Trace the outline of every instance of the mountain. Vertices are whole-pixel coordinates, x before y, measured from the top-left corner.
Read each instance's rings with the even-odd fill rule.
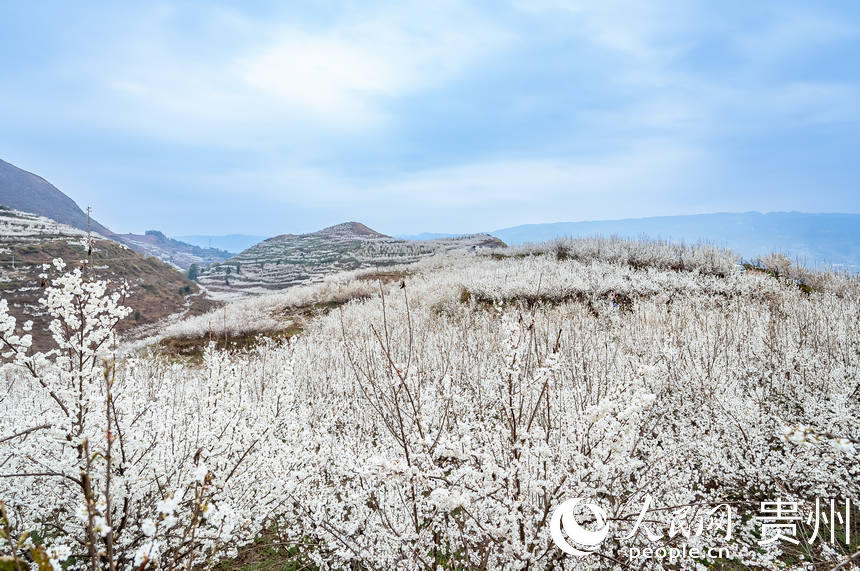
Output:
[[[0,160],[0,204],[13,209],[38,215],[83,231],[88,229],[88,215],[69,197],[41,177]],[[118,241],[146,256],[154,256],[165,262],[186,270],[192,263],[205,264],[223,262],[231,256],[229,252],[212,248],[203,248],[167,238],[159,231],[148,231],[145,235],[125,234],[116,234],[95,220],[89,220],[90,229],[98,235]]]
[[[266,236],[262,236],[238,234],[231,234],[227,235],[193,235],[175,236],[174,239],[204,248],[215,248],[235,254],[241,252],[266,239]]]
[[[87,215],[74,201],[41,177],[0,160],[0,204],[17,210],[36,214],[81,230],[87,231]],[[94,220],[90,220],[92,231],[106,237],[111,237],[114,233]]]
[[[420,241],[407,241],[384,235],[358,222],[347,222],[312,233],[296,235],[286,234],[273,237],[253,246],[222,264],[203,270],[198,280],[211,292],[236,293],[254,293],[320,281],[326,274],[369,267],[380,267],[413,262],[440,251],[463,250],[503,247],[503,241],[485,234],[448,239]]]
[[[87,238],[86,231],[33,214],[0,207],[0,290],[15,316],[34,320],[33,335],[37,348],[45,348],[50,335],[47,331],[48,319],[42,312],[37,300],[44,294],[40,277],[43,272],[42,265],[51,263],[54,258],[63,258],[69,266],[87,258]],[[110,279],[114,283],[127,280],[131,291],[126,304],[136,311],[120,323],[119,330],[125,331],[147,324],[154,324],[173,314],[196,314],[212,307],[213,303],[202,295],[200,288],[173,268],[152,257],[146,258],[128,247],[111,240],[96,238],[93,245],[92,269],[97,277]]]
[[[550,240],[561,236],[574,236],[614,235],[630,238],[647,237],[692,243],[707,242],[731,249],[749,260],[775,252],[783,252],[809,266],[827,265],[854,271],[860,270],[860,214],[815,214],[795,212],[775,212],[769,213],[747,212],[743,213],[724,213],[581,222],[564,222],[545,224],[531,224],[502,229],[490,233],[513,245]]]
[[[154,230],[148,230],[144,235],[132,234],[122,234],[117,236],[121,241],[137,251],[158,258],[164,262],[177,266],[186,271],[192,264],[203,265],[207,266],[212,263],[221,263],[230,258],[232,253],[214,248],[203,248],[177,240],[168,238],[161,232]]]

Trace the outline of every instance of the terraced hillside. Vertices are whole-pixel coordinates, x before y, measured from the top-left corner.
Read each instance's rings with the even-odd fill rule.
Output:
[[[50,219],[0,206],[0,296],[9,303],[11,313],[17,317],[33,319],[33,340],[37,348],[44,347],[49,337],[47,330],[49,321],[37,301],[43,295],[42,266],[56,258],[62,258],[69,265],[76,264],[87,257],[86,232]],[[113,282],[128,281],[131,292],[127,303],[136,311],[119,325],[122,332],[141,325],[155,323],[171,315],[181,313],[194,314],[212,307],[212,302],[203,297],[200,288],[174,268],[153,257],[146,257],[123,245],[96,235],[92,256],[92,269],[98,277],[108,278]]]
[[[292,286],[318,282],[327,274],[376,266],[380,267],[413,262],[436,253],[460,250],[471,251],[505,246],[501,240],[485,234],[425,241],[408,241],[394,238],[377,232],[358,222],[347,222],[312,233],[298,235],[286,234],[268,239],[246,250],[222,264],[216,264],[202,272],[199,280],[209,291],[223,293],[259,293],[269,290],[283,289]]]

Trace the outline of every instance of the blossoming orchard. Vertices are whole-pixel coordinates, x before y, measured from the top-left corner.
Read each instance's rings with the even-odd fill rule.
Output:
[[[52,349],[34,352],[28,322],[16,320],[6,300],[0,301],[0,337],[5,365],[0,376],[0,570],[235,568],[249,549],[267,543],[285,550],[296,569],[566,569],[839,566],[860,565],[860,282],[854,277],[804,270],[777,256],[743,268],[727,250],[614,240],[571,240],[487,254],[448,253],[392,269],[398,279],[376,279],[372,270],[342,274],[313,285],[246,300],[166,326],[148,341],[120,339],[115,327],[134,310],[125,303],[126,285],[92,278],[85,263],[70,270],[58,259],[46,270],[40,305],[51,320]],[[209,339],[200,359],[178,358],[156,350],[165,338]],[[278,318],[297,306],[322,308],[288,331]],[[260,336],[245,347],[215,344],[233,334],[255,332]]]

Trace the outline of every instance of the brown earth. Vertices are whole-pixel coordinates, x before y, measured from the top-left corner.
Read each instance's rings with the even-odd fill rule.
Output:
[[[124,281],[128,283],[130,293],[124,304],[133,309],[133,313],[119,323],[119,332],[128,332],[136,327],[157,322],[173,314],[186,311],[188,316],[203,313],[213,307],[213,302],[200,294],[200,288],[174,268],[152,257],[145,258],[136,252],[113,241],[95,240],[91,262],[86,270],[99,279],[107,279],[115,287]],[[70,269],[87,257],[87,253],[81,241],[70,240],[68,236],[42,236],[39,240],[2,236],[0,245],[9,250],[2,258],[15,259],[14,267],[7,261],[3,267],[4,278],[0,283],[0,295],[8,301],[11,313],[21,322],[28,319],[33,320],[34,350],[44,350],[52,347],[48,326],[50,319],[38,301],[44,294],[44,285],[39,275],[46,272],[41,266],[61,257]],[[52,269],[47,272],[50,278],[57,273]]]

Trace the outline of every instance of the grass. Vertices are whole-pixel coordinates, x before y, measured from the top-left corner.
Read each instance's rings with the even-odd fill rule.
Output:
[[[258,346],[264,339],[285,340],[301,333],[303,328],[296,325],[291,325],[282,330],[253,332],[236,335],[222,336],[208,335],[194,338],[174,337],[161,340],[157,346],[157,353],[173,358],[199,364],[202,360],[204,351],[210,342],[214,342],[218,350],[236,351],[249,350]]]
[[[389,283],[403,280],[413,274],[414,272],[403,270],[396,271],[379,271],[360,275],[356,278],[361,281],[380,281],[384,283]]]
[[[286,541],[279,534],[276,528],[270,528],[259,536],[252,544],[242,547],[235,558],[223,562],[214,568],[218,571],[315,571],[319,569],[306,554],[306,549],[311,549],[315,546],[309,542],[304,544]]]
[[[301,324],[320,315],[324,315],[351,300],[328,300],[305,305],[287,308],[279,317],[284,321],[285,327],[273,330],[260,330],[245,332],[238,334],[205,334],[194,337],[169,337],[161,340],[157,345],[157,352],[168,357],[193,363],[202,363],[203,352],[210,343],[214,342],[218,350],[239,351],[251,350],[256,347],[264,340],[286,340],[303,332],[304,328]],[[402,272],[389,274],[390,279],[401,279]]]
[[[473,301],[478,305],[491,306],[500,301],[507,303],[517,303],[528,309],[538,306],[552,306],[572,302],[583,303],[595,316],[599,316],[594,304],[595,300],[602,299],[612,302],[614,307],[623,312],[632,312],[635,305],[635,299],[629,295],[623,293],[607,294],[599,297],[595,297],[583,292],[574,292],[555,294],[544,293],[532,294],[519,294],[501,299],[488,296],[480,292],[474,292],[462,286],[458,298],[461,303],[467,304]]]

